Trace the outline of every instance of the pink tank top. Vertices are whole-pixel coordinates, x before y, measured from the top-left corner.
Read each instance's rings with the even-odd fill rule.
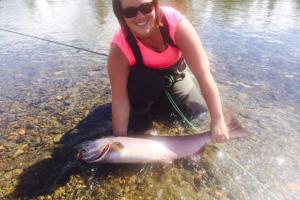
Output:
[[[163,69],[168,67],[176,63],[181,56],[180,50],[170,45],[162,52],[157,52],[145,46],[136,38],[139,47],[143,57],[144,64],[150,68],[159,69]],[[112,43],[118,46],[122,51],[128,60],[130,66],[134,66],[136,62],[133,54],[130,47],[127,42],[124,34],[121,27],[115,34],[112,40]],[[165,15],[167,21],[169,26],[169,32],[171,39],[175,42],[175,33],[177,25],[184,17],[181,13],[170,7],[160,7]]]

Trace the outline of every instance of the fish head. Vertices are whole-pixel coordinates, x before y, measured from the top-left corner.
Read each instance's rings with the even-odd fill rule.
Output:
[[[89,163],[102,162],[107,155],[111,152],[121,152],[121,150],[125,147],[119,142],[112,141],[106,138],[102,138],[97,140],[85,142],[80,145],[79,146],[77,156],[76,154],[76,159],[79,160]]]
[[[104,139],[100,139],[92,141],[88,141],[83,143],[79,145],[78,150],[78,152],[75,159],[89,163],[101,162],[101,161],[108,153],[111,147],[111,143],[107,139],[103,138]]]

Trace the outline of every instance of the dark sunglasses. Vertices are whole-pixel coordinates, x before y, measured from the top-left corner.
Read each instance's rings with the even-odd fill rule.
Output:
[[[152,2],[147,2],[149,3],[144,3],[137,7],[129,7],[122,10],[122,15],[123,13],[124,17],[128,18],[132,18],[137,16],[139,10],[143,15],[148,14],[152,12],[154,8],[154,3]]]

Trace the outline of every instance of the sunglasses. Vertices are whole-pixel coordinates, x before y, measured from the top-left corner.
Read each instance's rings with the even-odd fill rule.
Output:
[[[128,18],[132,18],[137,16],[139,10],[142,14],[144,14],[145,15],[151,13],[153,11],[154,7],[154,3],[152,2],[147,2],[149,3],[144,3],[137,7],[129,7],[122,10],[122,15],[123,13],[124,17]]]

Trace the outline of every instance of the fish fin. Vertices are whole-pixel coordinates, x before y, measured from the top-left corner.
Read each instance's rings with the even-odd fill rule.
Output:
[[[230,138],[239,138],[249,136],[250,134],[249,132],[242,128],[234,116],[234,111],[231,109],[229,109],[224,115],[226,125],[227,125],[229,133]]]
[[[204,146],[193,154],[193,155],[190,156],[190,159],[194,161],[198,161],[200,159],[201,155],[203,155],[205,148],[206,146],[207,148],[208,144],[204,144]]]
[[[124,149],[124,145],[122,143],[118,142],[113,142],[110,147],[110,151],[120,152]]]
[[[195,155],[202,155],[204,153],[205,147],[208,145],[206,144],[198,151],[197,151]]]
[[[240,126],[235,117],[234,116],[234,111],[231,109],[229,109],[224,115],[224,119],[226,124],[228,128],[228,130],[234,129],[238,127],[240,127]]]

